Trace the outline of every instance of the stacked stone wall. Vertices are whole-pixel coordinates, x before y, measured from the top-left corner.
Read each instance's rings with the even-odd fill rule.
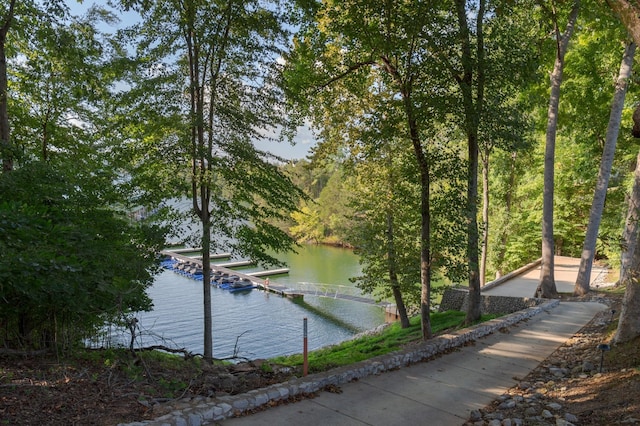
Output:
[[[501,296],[496,296],[482,295],[481,306],[481,314],[508,314],[539,305],[545,301],[544,299],[534,298],[528,298]],[[468,291],[464,289],[450,288],[445,291],[439,309],[441,312],[450,310],[454,310],[466,312],[468,306],[469,296]]]

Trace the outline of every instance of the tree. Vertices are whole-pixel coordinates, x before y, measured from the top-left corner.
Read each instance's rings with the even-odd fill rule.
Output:
[[[146,292],[157,266],[157,253],[164,239],[164,230],[148,224],[132,222],[119,207],[123,204],[114,184],[115,169],[103,153],[114,146],[100,139],[104,126],[100,126],[93,115],[109,99],[110,75],[102,66],[107,56],[99,43],[92,23],[71,18],[63,2],[53,1],[43,5],[12,1],[3,12],[1,78],[2,142],[0,148],[5,173],[0,176],[0,224],[2,258],[0,265],[2,309],[2,346],[31,349],[74,348],[108,322],[118,322],[134,311],[149,309],[151,305]]]
[[[350,227],[352,215],[351,210],[348,205],[348,192],[346,191],[351,185],[350,179],[344,175],[341,165],[337,164],[336,169],[331,176],[317,199],[317,207],[320,221],[324,230],[323,240],[326,242],[339,245],[345,243],[345,234]]]
[[[536,292],[536,296],[546,298],[558,298],[554,275],[554,243],[553,220],[555,149],[555,144],[560,96],[560,90],[564,65],[564,60],[570,39],[576,23],[579,9],[579,0],[574,0],[569,16],[565,30],[561,35],[558,20],[558,10],[552,1],[550,12],[556,44],[556,55],[553,70],[550,76],[551,84],[551,90],[547,119],[546,146],[545,152],[544,175],[543,216],[542,223],[542,258],[540,282]]]
[[[7,65],[7,37],[12,23],[14,19],[16,0],[10,0],[9,5],[1,17],[0,24],[0,154],[3,164],[2,169],[4,173],[13,170],[13,157],[14,155],[11,143],[10,134],[10,127],[8,111],[8,88]]]
[[[617,343],[622,343],[634,339],[640,335],[640,277],[638,273],[640,269],[640,252],[637,248],[637,242],[638,234],[636,229],[636,242],[629,267],[624,269],[626,280],[622,282],[626,285],[622,309],[620,316],[617,330],[613,340]],[[640,43],[640,7],[637,3],[626,0],[616,1],[611,0],[606,2],[620,19],[630,33],[636,45]],[[633,114],[634,124],[633,133],[635,137],[640,137],[640,106],[638,106]],[[632,195],[629,200],[629,209],[635,209],[635,195],[640,192],[635,185],[640,183],[636,178]],[[626,235],[633,239],[633,233],[631,229]],[[633,218],[634,214],[628,213],[626,218]]]
[[[423,133],[428,125],[424,110],[417,105],[423,101],[425,106],[429,103],[428,99],[420,90],[428,91],[427,84],[421,84],[428,75],[424,72],[430,67],[423,53],[426,47],[420,37],[422,19],[416,21],[414,13],[431,16],[433,12],[428,6],[418,12],[413,5],[375,5],[367,2],[352,1],[348,2],[325,2],[317,9],[309,10],[309,19],[303,32],[295,41],[295,49],[288,61],[290,86],[298,102],[304,106],[310,100],[315,101],[316,123],[321,124],[325,112],[330,114],[337,102],[352,91],[359,93],[366,91],[372,81],[371,75],[376,75],[390,91],[398,94],[393,106],[401,111],[405,136],[411,143],[420,175],[421,224],[420,228],[421,314],[422,334],[424,339],[431,338],[430,313],[430,291],[432,268],[431,248],[430,195],[431,178],[430,174],[429,145]]]
[[[484,40],[485,0],[479,0],[475,18],[476,26],[474,47],[472,43],[468,20],[469,12],[466,0],[455,0],[461,51],[460,61],[462,70],[453,70],[452,77],[459,84],[464,112],[464,129],[467,139],[468,154],[466,219],[468,228],[467,233],[468,242],[467,251],[469,274],[469,302],[465,324],[471,324],[480,319],[481,313],[480,280],[478,252],[478,242],[479,236],[477,220],[478,212],[477,196],[478,192],[478,130],[484,105],[485,75],[485,51]],[[471,53],[475,46],[475,56]]]
[[[11,172],[0,175],[0,191],[3,195],[0,208],[0,250],[3,254],[0,264],[0,315],[2,326],[0,341],[3,347],[22,349],[72,349],[82,344],[82,340],[91,337],[107,322],[120,322],[133,312],[150,309],[151,302],[146,293],[157,267],[157,253],[165,239],[162,228],[142,222],[132,222],[125,216],[104,205],[102,198],[94,193],[90,182],[85,186],[70,178],[74,170],[59,170],[43,162],[25,164]]]
[[[363,265],[363,274],[355,280],[359,287],[382,298],[393,298],[403,328],[410,327],[407,306],[420,306],[420,272],[419,257],[420,245],[415,236],[420,226],[419,205],[419,185],[410,147],[405,139],[393,137],[394,131],[382,124],[380,127],[364,126],[361,136],[350,144],[353,153],[360,148],[361,155],[354,158],[347,167],[355,177],[351,193],[353,208],[357,215],[349,234]],[[380,123],[379,118],[390,112],[372,111],[366,122]],[[374,142],[366,138],[379,138],[386,134],[391,140]]]
[[[638,245],[638,241],[635,242],[636,249],[634,250],[627,277],[623,283],[626,287],[621,310],[617,330],[612,340],[616,343],[623,343],[631,341],[637,338],[640,334],[640,306],[640,250],[637,249]],[[636,241],[639,235],[636,234]]]
[[[620,273],[618,284],[623,284],[629,282],[632,278],[633,257],[636,249],[638,230],[638,223],[640,220],[640,151],[637,157],[633,176],[634,176],[631,193],[628,197],[628,206],[622,239],[623,243],[621,258]]]
[[[589,289],[592,264],[594,259],[596,242],[613,162],[628,83],[631,73],[636,47],[635,43],[629,42],[625,49],[616,84],[614,96],[611,106],[611,112],[606,134],[606,139],[592,205],[581,258],[580,266],[574,289],[574,294],[580,296],[587,294],[591,290]]]
[[[156,113],[160,115],[166,112],[182,118],[171,140],[181,147],[177,150],[189,164],[190,195],[193,213],[200,225],[200,242],[203,258],[204,358],[211,361],[213,354],[210,276],[210,255],[212,248],[227,244],[234,252],[253,258],[260,263],[279,264],[277,260],[266,253],[266,247],[278,251],[289,249],[292,241],[284,232],[272,224],[273,220],[286,219],[295,206],[301,194],[270,160],[270,155],[255,149],[251,140],[264,138],[277,126],[287,125],[279,89],[277,60],[287,39],[287,33],[283,28],[285,13],[278,2],[247,1],[240,4],[233,1],[208,2],[167,0],[162,2],[132,2],[143,18],[139,51],[150,58],[149,67],[164,78],[155,81],[164,84],[151,89],[165,95]],[[180,88],[176,93],[169,80]],[[150,82],[142,82],[140,87],[148,87]],[[176,106],[168,111],[167,104]],[[217,238],[212,239],[213,230]]]
[[[296,240],[300,242],[312,242],[316,244],[320,243],[323,239],[324,233],[324,228],[317,209],[305,202],[305,205],[301,206],[298,211],[292,213],[292,219],[294,220],[294,224],[289,229],[289,231]]]

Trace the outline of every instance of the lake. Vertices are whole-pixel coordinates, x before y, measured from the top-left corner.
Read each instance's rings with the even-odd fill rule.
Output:
[[[380,307],[362,303],[305,294],[303,303],[298,303],[283,297],[256,289],[249,292],[232,293],[212,286],[213,326],[213,351],[216,358],[230,357],[234,354],[251,359],[264,358],[302,352],[303,338],[303,319],[307,317],[309,351],[349,339],[359,332],[374,328],[384,322],[384,310]],[[154,303],[154,311],[138,313],[139,324],[142,332],[138,343],[142,345],[162,344],[172,347],[184,348],[195,353],[203,353],[203,317],[202,282],[193,280],[169,271],[163,271],[148,292]],[[349,278],[358,275],[361,271],[357,256],[351,250],[325,246],[304,246],[295,254],[278,255],[279,259],[287,263],[290,274],[270,277],[271,282],[294,287],[298,282],[350,286]],[[245,268],[238,271],[247,272],[255,269]],[[215,259],[213,263],[225,263]]]

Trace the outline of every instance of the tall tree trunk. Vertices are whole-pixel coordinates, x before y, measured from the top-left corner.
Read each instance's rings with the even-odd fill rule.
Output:
[[[387,214],[387,249],[388,269],[392,292],[395,302],[398,314],[400,315],[401,328],[408,328],[410,324],[399,283],[397,274],[396,253],[394,241],[394,225],[393,214],[388,211]]]
[[[623,257],[622,264],[620,282],[626,286],[622,310],[619,321],[618,328],[613,340],[617,343],[629,341],[640,335],[640,250],[636,250],[639,236],[637,231],[638,209],[640,201],[640,154],[639,152],[636,166],[634,186],[630,197],[625,232],[627,259]],[[619,17],[632,36],[635,43],[640,45],[640,5],[636,2],[625,0],[606,0],[610,7]],[[636,137],[640,137],[640,104],[634,114],[634,130],[632,134]]]
[[[509,183],[507,186],[507,191],[504,198],[505,210],[505,223],[503,224],[500,236],[500,246],[497,250],[496,261],[496,267],[499,269],[495,272],[497,276],[501,276],[504,272],[503,267],[504,263],[504,259],[507,253],[507,243],[509,239],[509,233],[505,230],[509,229],[509,225],[511,221],[511,207],[513,203],[513,188],[515,188],[516,182],[516,162],[517,154],[514,150],[510,155],[511,161],[509,164]]]
[[[564,59],[567,50],[568,44],[576,23],[579,9],[579,0],[575,0],[565,30],[561,36],[555,11],[553,11],[553,18],[557,42],[556,55],[553,71],[550,77],[551,85],[546,138],[544,169],[543,211],[542,224],[542,260],[539,286],[536,291],[536,296],[546,298],[558,298],[554,275],[554,243],[553,220],[554,182],[555,152],[555,145],[561,84],[563,75]]]
[[[632,263],[638,236],[638,222],[640,219],[640,151],[637,156],[634,174],[634,181],[631,193],[628,198],[628,210],[625,223],[625,228],[623,232],[623,244],[621,256],[621,266],[620,271],[619,284],[622,284],[631,279]]]
[[[506,208],[505,216],[507,222],[502,226],[503,230],[500,237],[501,244],[497,253],[497,265],[498,269],[497,273],[501,276],[503,273],[503,264],[506,254],[506,250],[508,239],[508,234],[505,230],[509,226],[511,218],[511,212],[513,197],[513,188],[515,188],[516,174],[516,166],[517,152],[513,151],[510,156],[511,160],[510,164],[509,183],[505,196],[505,210]]]
[[[403,106],[410,138],[420,175],[421,218],[420,241],[420,253],[421,297],[420,308],[422,339],[429,340],[432,336],[430,317],[431,273],[430,206],[430,165],[421,140],[418,122],[415,116],[415,107],[412,100],[412,81],[403,81],[397,70],[388,58],[384,56],[381,58],[383,67],[397,83],[402,94]]]
[[[626,287],[617,330],[613,340],[616,343],[622,343],[633,340],[640,335],[640,250],[634,250],[631,264],[626,278],[623,283]],[[636,240],[636,247],[638,242]]]
[[[420,252],[421,286],[421,321],[422,337],[424,341],[432,337],[432,333],[430,319],[431,269],[430,246],[430,179],[429,166],[418,140],[418,146],[414,141],[414,150],[420,149],[421,154],[418,159],[421,177],[421,246]]]
[[[0,29],[0,156],[2,159],[2,169],[4,173],[13,170],[14,149],[11,143],[10,134],[10,128],[8,110],[8,70],[6,54],[6,42],[9,29],[13,19],[16,0],[11,0],[6,16]]]
[[[466,218],[467,222],[467,255],[469,274],[469,302],[465,320],[465,324],[470,324],[481,318],[481,305],[478,242],[479,236],[477,219],[478,209],[477,195],[478,191],[478,130],[483,108],[485,76],[483,27],[484,23],[485,1],[479,0],[476,19],[476,32],[475,61],[472,52],[471,36],[467,21],[468,17],[466,5],[466,0],[456,0],[456,11],[460,36],[463,73],[456,78],[462,94],[465,116],[465,132],[467,137],[468,153]],[[477,75],[474,80],[474,69]]]
[[[202,249],[203,281],[204,337],[204,351],[203,358],[207,361],[213,361],[213,344],[212,321],[211,281],[211,222],[209,216],[208,206],[207,209],[203,209],[202,226]]]
[[[407,95],[405,99],[405,107],[408,119],[410,135],[420,173],[421,187],[421,221],[420,244],[421,297],[421,327],[423,340],[427,340],[432,337],[432,333],[430,319],[430,301],[431,269],[430,246],[430,168],[420,140],[417,124],[413,116],[413,111],[410,104],[410,99]]]
[[[486,146],[484,150],[484,154],[482,158],[482,162],[483,166],[482,171],[482,186],[483,194],[482,217],[483,227],[482,231],[481,250],[480,273],[480,285],[483,286],[486,282],[486,268],[488,252],[489,222],[489,163],[490,147]]]
[[[626,46],[623,56],[615,89],[601,162],[598,176],[581,258],[580,266],[574,288],[574,295],[579,296],[589,293],[590,279],[598,232],[603,210],[621,122],[621,118],[628,85],[628,81],[631,74],[636,45],[633,41]]]

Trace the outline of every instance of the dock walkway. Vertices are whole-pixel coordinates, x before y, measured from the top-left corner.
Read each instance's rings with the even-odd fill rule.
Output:
[[[260,277],[272,274],[283,274],[289,270],[281,269],[270,271],[260,271],[256,273],[242,273],[224,266],[214,264],[211,267],[212,271],[217,271],[231,275],[236,275],[242,279],[247,279],[251,281],[260,289],[281,295],[290,298],[302,297],[302,294],[292,291],[288,287],[271,282],[267,285],[266,279]],[[194,250],[181,249],[181,252],[174,250],[162,250],[161,254],[183,262],[187,262],[203,269],[202,256],[198,257],[191,257],[180,253],[193,252]]]

